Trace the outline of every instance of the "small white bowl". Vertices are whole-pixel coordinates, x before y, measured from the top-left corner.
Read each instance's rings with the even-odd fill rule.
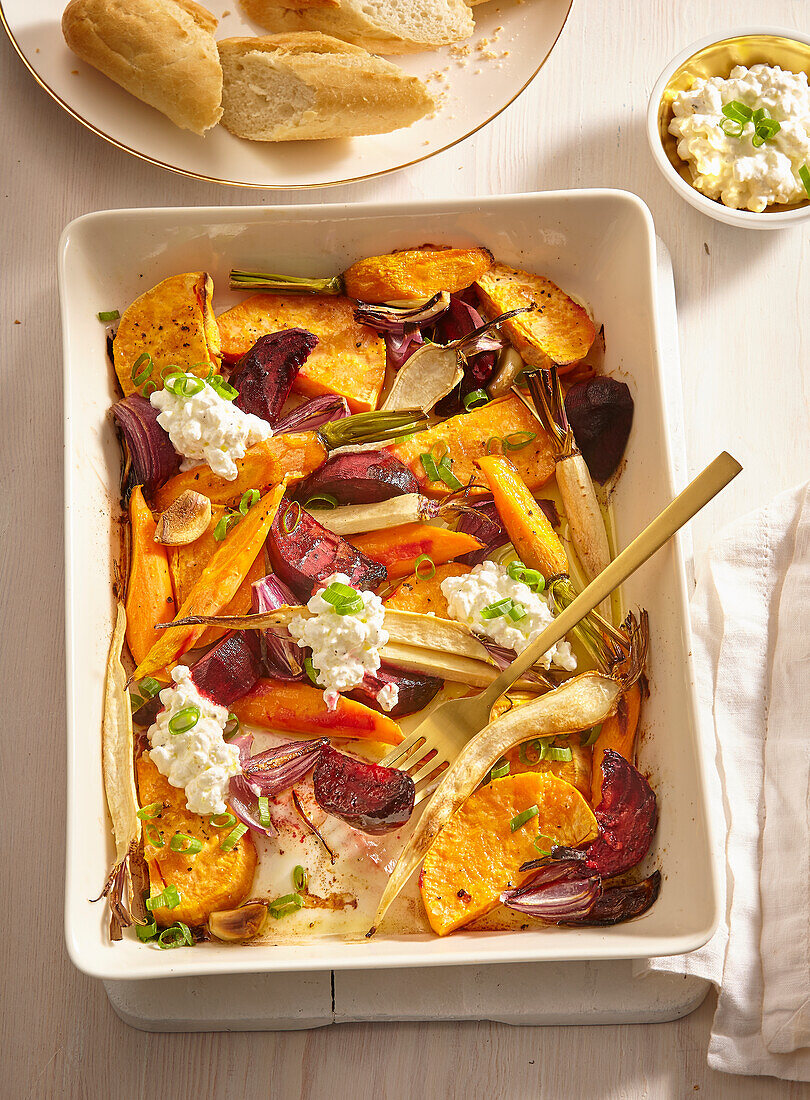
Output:
[[[734,66],[759,64],[780,65],[784,70],[810,72],[810,36],[798,31],[775,28],[754,28],[731,32],[720,38],[709,36],[694,43],[673,59],[661,74],[652,91],[647,112],[647,136],[654,160],[673,189],[693,207],[716,220],[738,227],[753,229],[777,229],[796,225],[810,219],[810,198],[793,205],[775,205],[760,213],[730,208],[704,195],[693,186],[690,166],[678,156],[676,138],[667,131],[672,117],[672,98],[678,92],[688,89],[696,78],[716,76],[727,78]]]

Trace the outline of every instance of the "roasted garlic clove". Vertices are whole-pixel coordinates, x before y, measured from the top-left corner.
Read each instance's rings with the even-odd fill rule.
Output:
[[[160,517],[156,527],[155,540],[165,545],[186,545],[198,540],[207,529],[211,520],[211,502],[207,497],[192,490],[185,490]]]
[[[260,931],[267,915],[267,907],[264,903],[256,902],[247,904],[235,909],[211,913],[208,920],[208,927],[211,934],[218,939],[225,941],[239,941],[254,938]]]

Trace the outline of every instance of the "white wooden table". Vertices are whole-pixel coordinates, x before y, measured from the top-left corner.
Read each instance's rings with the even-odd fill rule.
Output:
[[[62,225],[85,211],[117,206],[299,201],[297,196],[225,189],[177,177],[115,151],[75,123],[38,89],[3,39],[0,132],[3,172],[0,434],[0,694],[3,718],[0,742],[3,934],[0,939],[2,1094],[16,1097],[134,1098],[143,1097],[311,1098],[492,1097],[594,1098],[733,1097],[739,1100],[810,1095],[810,1089],[769,1079],[728,1077],[707,1071],[706,1050],[714,998],[677,1024],[615,1027],[514,1029],[499,1024],[355,1025],[284,1034],[149,1035],[130,1030],[113,1015],[101,985],[77,973],[66,957],[62,935],[64,783],[61,394],[55,251]],[[717,527],[810,475],[810,356],[808,230],[753,234],[715,224],[676,199],[651,162],[644,133],[645,100],[660,69],[673,54],[703,34],[758,22],[797,27],[807,22],[806,0],[679,0],[575,0],[573,13],[552,58],[528,92],[477,138],[403,174],[358,186],[307,193],[306,201],[466,195],[594,185],[624,187],[644,197],[673,256],[679,304],[688,461],[692,473],[725,446],[742,461],[746,472],[694,527],[695,550],[700,553]]]

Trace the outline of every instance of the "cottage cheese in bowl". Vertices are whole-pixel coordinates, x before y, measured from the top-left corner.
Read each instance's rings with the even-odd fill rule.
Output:
[[[809,198],[802,175],[810,169],[810,90],[806,73],[788,71],[776,66],[757,64],[748,68],[736,65],[728,78],[697,79],[691,89],[676,94],[672,101],[673,118],[668,131],[678,139],[678,155],[691,166],[694,187],[709,198],[719,200],[727,207],[760,213],[773,204],[794,204]],[[757,133],[756,118],[765,119],[767,128],[774,132],[763,140]],[[738,109],[752,117],[735,122]]]

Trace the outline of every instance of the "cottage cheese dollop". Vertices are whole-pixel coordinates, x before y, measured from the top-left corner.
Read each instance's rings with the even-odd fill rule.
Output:
[[[497,644],[519,653],[553,621],[553,616],[544,597],[533,592],[525,583],[511,579],[504,567],[486,560],[464,576],[447,578],[441,584],[441,589],[447,600],[449,613],[452,618],[469,626],[472,630],[489,638]],[[561,641],[538,661],[545,669],[553,665],[567,671],[574,671],[578,664],[568,642]],[[506,614],[490,619],[483,619],[480,612],[489,605],[510,597],[525,609],[527,615],[515,622]]]
[[[190,670],[184,666],[177,666],[171,673],[174,684],[160,691],[160,700],[164,708],[146,734],[152,747],[149,756],[173,787],[184,788],[189,811],[203,815],[220,814],[226,811],[225,797],[230,777],[238,775],[242,771],[238,748],[226,743],[222,735],[228,718],[228,711],[200,693],[192,681]],[[185,733],[172,733],[169,728],[170,721],[186,707],[198,707],[200,714],[194,726]]]
[[[806,73],[786,71],[777,66],[758,64],[750,68],[736,66],[728,79],[717,78],[697,79],[692,89],[676,94],[672,103],[674,117],[668,131],[678,138],[678,155],[692,167],[695,189],[731,208],[763,212],[768,205],[796,203],[808,197],[798,173],[802,166],[810,163],[810,90]],[[753,110],[764,109],[767,116],[781,124],[778,133],[758,147],[753,144],[755,130],[752,120],[745,123],[741,137],[728,136],[722,129],[725,118],[722,107],[736,100]]]
[[[269,424],[253,414],[245,413],[220,395],[213,387],[206,383],[199,392],[190,396],[178,396],[166,388],[155,391],[150,397],[150,403],[160,411],[156,421],[167,433],[176,451],[184,457],[180,470],[187,470],[204,463],[217,475],[227,480],[234,480],[238,473],[236,461],[243,458],[248,448],[274,434]]]
[[[350,690],[360,684],[366,673],[375,673],[380,666],[380,650],[390,639],[384,627],[385,610],[381,599],[372,592],[359,591],[364,608],[354,613],[341,614],[319,593],[313,594],[306,606],[313,613],[310,618],[294,617],[287,628],[300,647],[312,649],[312,667],[318,671],[317,684],[324,688],[324,699],[330,710],[335,709],[340,692]],[[397,685],[386,685],[379,694],[378,701],[383,708],[389,710],[397,703],[398,693]],[[337,572],[327,579],[324,588],[334,583],[349,585],[348,576]]]

